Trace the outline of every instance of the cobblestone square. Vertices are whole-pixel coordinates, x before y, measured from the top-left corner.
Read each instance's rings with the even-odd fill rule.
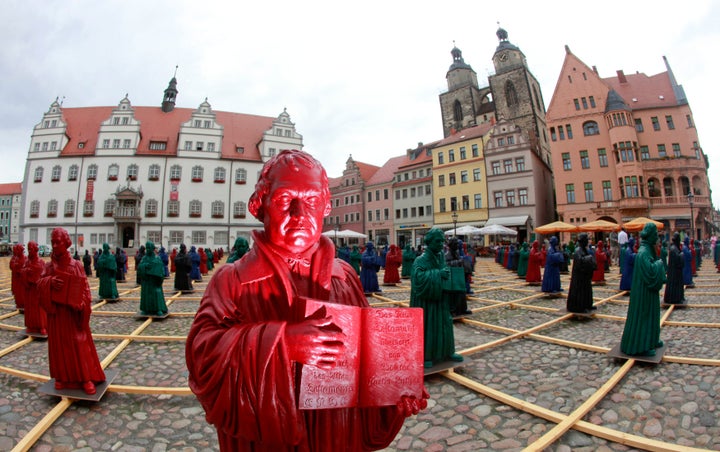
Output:
[[[480,259],[476,265],[469,306],[473,314],[455,322],[456,349],[470,360],[456,369],[425,377],[431,398],[427,410],[408,419],[387,451],[493,451],[544,450],[553,451],[720,450],[719,376],[720,277],[709,260],[699,270],[695,288],[685,290],[690,305],[683,309],[662,309],[662,337],[668,348],[659,365],[611,358],[606,353],[620,341],[629,298],[617,290],[619,278],[616,267],[606,274],[607,285],[594,287],[596,314],[586,319],[565,313],[565,297],[551,299],[490,259]],[[204,411],[188,388],[184,355],[185,339],[210,275],[197,285],[194,294],[173,293],[171,279],[164,281],[170,316],[165,319],[138,319],[139,291],[132,268],[125,283],[118,284],[121,302],[95,302],[91,326],[102,365],[120,371],[100,403],[74,401],[41,394],[36,389],[49,379],[46,342],[24,338],[17,332],[24,328],[23,316],[14,309],[7,258],[1,258],[0,267],[0,450],[71,451],[217,451],[216,430],[204,420]],[[410,282],[405,280],[398,286],[388,286],[368,300],[373,306],[404,306],[410,302]],[[90,277],[90,288],[97,297],[98,279]],[[562,275],[564,294],[568,293],[569,275]]]

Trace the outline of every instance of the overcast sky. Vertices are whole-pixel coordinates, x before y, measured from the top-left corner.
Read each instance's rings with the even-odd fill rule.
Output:
[[[214,110],[276,116],[286,108],[309,150],[323,163],[331,177],[340,177],[347,157],[379,166],[410,148],[443,138],[438,95],[447,89],[445,75],[452,61],[450,50],[456,44],[484,87],[493,68],[491,59],[498,42],[495,33],[499,24],[509,32],[509,40],[523,51],[533,74],[540,82],[546,106],[550,103],[565,54],[564,45],[589,66],[595,65],[602,77],[614,76],[618,69],[652,75],[665,71],[662,56],[666,55],[678,82],[683,85],[693,111],[701,145],[710,160],[710,171],[716,173],[720,160],[720,134],[713,132],[717,115],[720,36],[720,2],[693,0],[684,4],[671,1],[607,1],[593,7],[577,1],[442,1],[368,0],[361,2],[325,1],[244,1],[124,0],[3,0],[0,4],[0,137],[0,182],[21,182],[32,130],[57,96],[64,99],[64,107],[116,106],[126,93],[134,106],[160,106],[164,89],[178,64],[178,107],[195,108],[207,97]],[[720,188],[715,184],[714,205],[720,205]]]

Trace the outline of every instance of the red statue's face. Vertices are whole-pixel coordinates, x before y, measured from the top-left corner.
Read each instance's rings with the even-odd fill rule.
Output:
[[[68,245],[69,240],[60,233],[56,233],[54,230],[51,236],[52,254],[56,256],[61,257],[67,253]]]
[[[29,256],[37,256],[39,249],[39,248],[36,242],[32,241],[28,243],[28,252]]]
[[[322,220],[330,211],[331,206],[329,200],[325,198],[321,178],[321,170],[317,168],[307,170],[300,173],[281,166],[274,171],[270,190],[264,201],[264,225],[266,234],[273,244],[294,254],[302,253],[318,242],[322,231]]]

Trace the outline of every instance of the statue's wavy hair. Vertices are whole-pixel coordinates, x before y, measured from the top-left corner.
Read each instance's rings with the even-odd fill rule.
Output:
[[[264,218],[263,202],[271,187],[272,181],[269,174],[277,167],[283,167],[288,168],[295,172],[300,173],[305,169],[312,169],[319,168],[321,171],[321,181],[323,189],[323,194],[325,201],[328,205],[327,211],[329,214],[330,193],[327,174],[321,163],[308,153],[297,149],[287,149],[280,152],[265,163],[255,187],[255,191],[251,196],[249,200],[248,208],[251,214],[262,222]]]

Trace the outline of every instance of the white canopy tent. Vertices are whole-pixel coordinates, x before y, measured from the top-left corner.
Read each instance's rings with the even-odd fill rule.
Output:
[[[348,229],[344,230],[340,230],[336,231],[334,230],[330,230],[323,232],[323,235],[327,236],[331,238],[367,238],[366,234],[361,233]]]
[[[466,225],[456,228],[458,229],[450,229],[444,232],[445,236],[460,235],[477,235],[481,229],[470,225]]]
[[[498,224],[492,224],[479,229],[478,234],[481,235],[510,235],[515,236],[519,233],[516,230],[508,228],[502,225]]]

